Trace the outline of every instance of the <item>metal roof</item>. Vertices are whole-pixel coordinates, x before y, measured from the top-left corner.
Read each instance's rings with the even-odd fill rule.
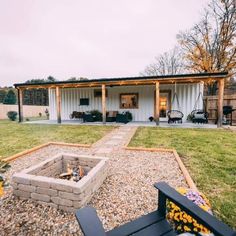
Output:
[[[35,86],[51,85],[72,84],[100,83],[129,81],[142,81],[157,80],[155,81],[161,80],[170,79],[168,80],[189,79],[214,78],[223,78],[227,76],[229,72],[216,72],[214,73],[199,73],[170,75],[166,75],[148,76],[128,77],[110,78],[89,79],[88,80],[68,81],[57,81],[53,82],[33,83],[18,83],[14,84],[15,88],[20,87]]]

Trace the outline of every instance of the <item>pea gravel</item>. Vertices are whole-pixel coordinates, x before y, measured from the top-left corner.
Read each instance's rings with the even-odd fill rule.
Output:
[[[188,187],[182,174],[174,157],[171,153],[160,152],[160,153],[140,151],[126,151],[120,148],[115,150],[110,153],[103,155],[109,157],[109,173],[106,179],[102,185],[92,198],[89,204],[97,209],[98,214],[107,231],[111,229],[145,214],[149,213],[157,208],[157,191],[153,186],[154,182],[165,181],[174,187]],[[73,213],[67,213],[44,205],[44,206],[30,200],[20,200],[12,195],[11,185],[6,191],[4,196],[0,200],[0,224],[1,226],[0,235],[58,235],[82,235],[80,229]],[[80,153],[96,155],[92,149],[87,148],[50,145],[18,159],[11,163],[11,168],[5,173],[5,177],[10,179],[12,174],[44,160],[49,157],[58,153],[64,152],[73,153]]]

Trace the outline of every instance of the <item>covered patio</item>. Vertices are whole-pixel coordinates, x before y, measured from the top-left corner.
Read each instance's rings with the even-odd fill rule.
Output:
[[[205,125],[193,124],[188,122],[188,117],[192,110],[196,107],[203,110],[203,101],[196,101],[199,95],[203,93],[203,89],[204,83],[218,83],[217,120],[217,127],[222,127],[223,109],[224,80],[227,76],[226,72],[219,73],[205,73],[193,74],[171,75],[159,76],[137,77],[115,78],[109,78],[74,81],[61,81],[32,84],[14,84],[18,91],[19,122],[23,122],[23,91],[29,89],[39,89],[44,88],[49,90],[49,107],[50,121],[44,121],[50,123],[81,124],[81,121],[75,120],[70,120],[71,115],[74,111],[78,112],[85,113],[91,110],[98,110],[101,114],[101,122],[89,122],[89,124],[99,125],[100,124],[109,124],[116,125],[107,121],[107,113],[111,111],[115,111],[119,113],[130,112],[133,117],[133,121],[127,125],[148,126],[152,126],[157,125],[163,127],[215,127],[215,125]],[[168,120],[167,113],[172,110],[180,110],[184,117],[183,124],[168,124],[166,121]],[[153,119],[155,122],[148,121]]]

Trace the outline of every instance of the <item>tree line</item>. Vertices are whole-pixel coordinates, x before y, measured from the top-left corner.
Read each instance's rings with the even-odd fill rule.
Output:
[[[38,89],[25,89],[23,92],[23,104],[26,105],[37,105],[48,106],[49,102],[48,89],[40,88]],[[0,103],[7,104],[17,104],[17,90],[14,88],[10,87],[8,88],[0,88]],[[33,84],[51,82],[55,82],[58,80],[52,76],[49,76],[45,79],[33,79],[25,81],[25,83],[29,84]],[[77,77],[72,77],[66,80],[69,81],[75,81],[88,80],[88,79],[84,77],[80,77],[76,78]]]
[[[151,75],[158,75],[184,73],[211,72],[219,72],[226,71],[229,73],[229,77],[226,81],[226,87],[231,88],[236,88],[236,82],[234,78],[236,73],[236,5],[235,0],[211,0],[211,1],[203,13],[202,19],[190,29],[185,31],[180,32],[177,36],[177,44],[175,48],[156,57],[154,62],[147,66],[141,74],[142,76]],[[213,82],[214,83],[207,84],[207,95],[215,95],[217,90],[217,84]]]

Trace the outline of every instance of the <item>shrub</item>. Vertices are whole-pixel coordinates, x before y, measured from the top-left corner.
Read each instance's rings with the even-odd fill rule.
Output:
[[[8,118],[13,121],[15,121],[17,117],[17,112],[15,111],[9,111],[7,114]]]

